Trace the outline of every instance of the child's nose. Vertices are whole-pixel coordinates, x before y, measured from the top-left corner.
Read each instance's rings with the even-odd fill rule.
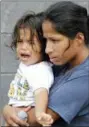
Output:
[[[23,42],[22,45],[22,49],[27,49],[28,47],[28,43],[27,42]]]

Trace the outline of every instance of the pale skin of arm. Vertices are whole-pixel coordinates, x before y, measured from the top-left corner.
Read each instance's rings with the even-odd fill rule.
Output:
[[[38,122],[40,124],[44,126],[50,126],[53,122],[52,116],[47,113],[46,112],[47,107],[48,103],[48,92],[46,88],[41,88],[37,89],[34,93],[35,103],[35,113],[36,119]]]
[[[31,108],[29,111],[29,108],[25,108],[24,111],[26,111],[28,114],[28,123],[25,121],[21,120],[16,116],[16,112],[14,108],[14,107],[7,105],[6,105],[3,110],[3,114],[5,119],[8,124],[8,125],[13,126],[17,126],[22,125],[22,126],[37,125],[38,126],[39,125],[36,120],[35,113],[35,108]],[[60,118],[58,114],[51,110],[52,109],[47,108],[47,113],[51,115],[53,119],[53,121],[55,121],[59,119]],[[18,111],[23,110],[19,108]]]
[[[28,123],[34,125],[38,125],[36,120],[35,113],[35,109],[33,108],[27,113],[29,114],[29,118]],[[53,119],[54,122],[60,118],[58,114],[51,110],[52,109],[47,108],[47,113],[51,115]]]

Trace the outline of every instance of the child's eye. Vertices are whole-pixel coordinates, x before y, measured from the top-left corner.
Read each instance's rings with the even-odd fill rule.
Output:
[[[26,42],[28,42],[28,44],[32,45],[30,44],[34,44],[34,42],[30,40]]]
[[[32,43],[32,41],[30,40],[27,41],[28,43]]]

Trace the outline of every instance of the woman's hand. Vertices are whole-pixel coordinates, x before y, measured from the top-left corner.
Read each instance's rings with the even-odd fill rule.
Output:
[[[31,108],[29,111],[29,107],[23,109],[21,108],[15,108],[8,105],[6,105],[3,110],[3,114],[6,121],[9,126],[22,126],[20,125],[25,126],[33,125],[36,126],[42,126],[38,124],[36,120],[35,112],[35,108]],[[16,114],[21,110],[25,110],[23,111],[28,112],[28,123],[24,121],[19,119]],[[55,120],[59,119],[59,115],[50,109],[47,109],[47,113],[51,115],[53,119],[53,121],[57,121]]]
[[[11,126],[29,126],[29,124],[25,121],[19,119],[16,114],[19,112],[17,111],[23,110],[19,108],[15,108],[8,105],[6,105],[3,110],[3,115],[7,124]]]

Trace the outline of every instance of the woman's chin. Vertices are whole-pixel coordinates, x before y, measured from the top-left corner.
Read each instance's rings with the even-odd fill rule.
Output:
[[[53,61],[51,60],[49,61],[55,65],[59,65],[59,66],[63,65],[63,63],[59,61]]]

